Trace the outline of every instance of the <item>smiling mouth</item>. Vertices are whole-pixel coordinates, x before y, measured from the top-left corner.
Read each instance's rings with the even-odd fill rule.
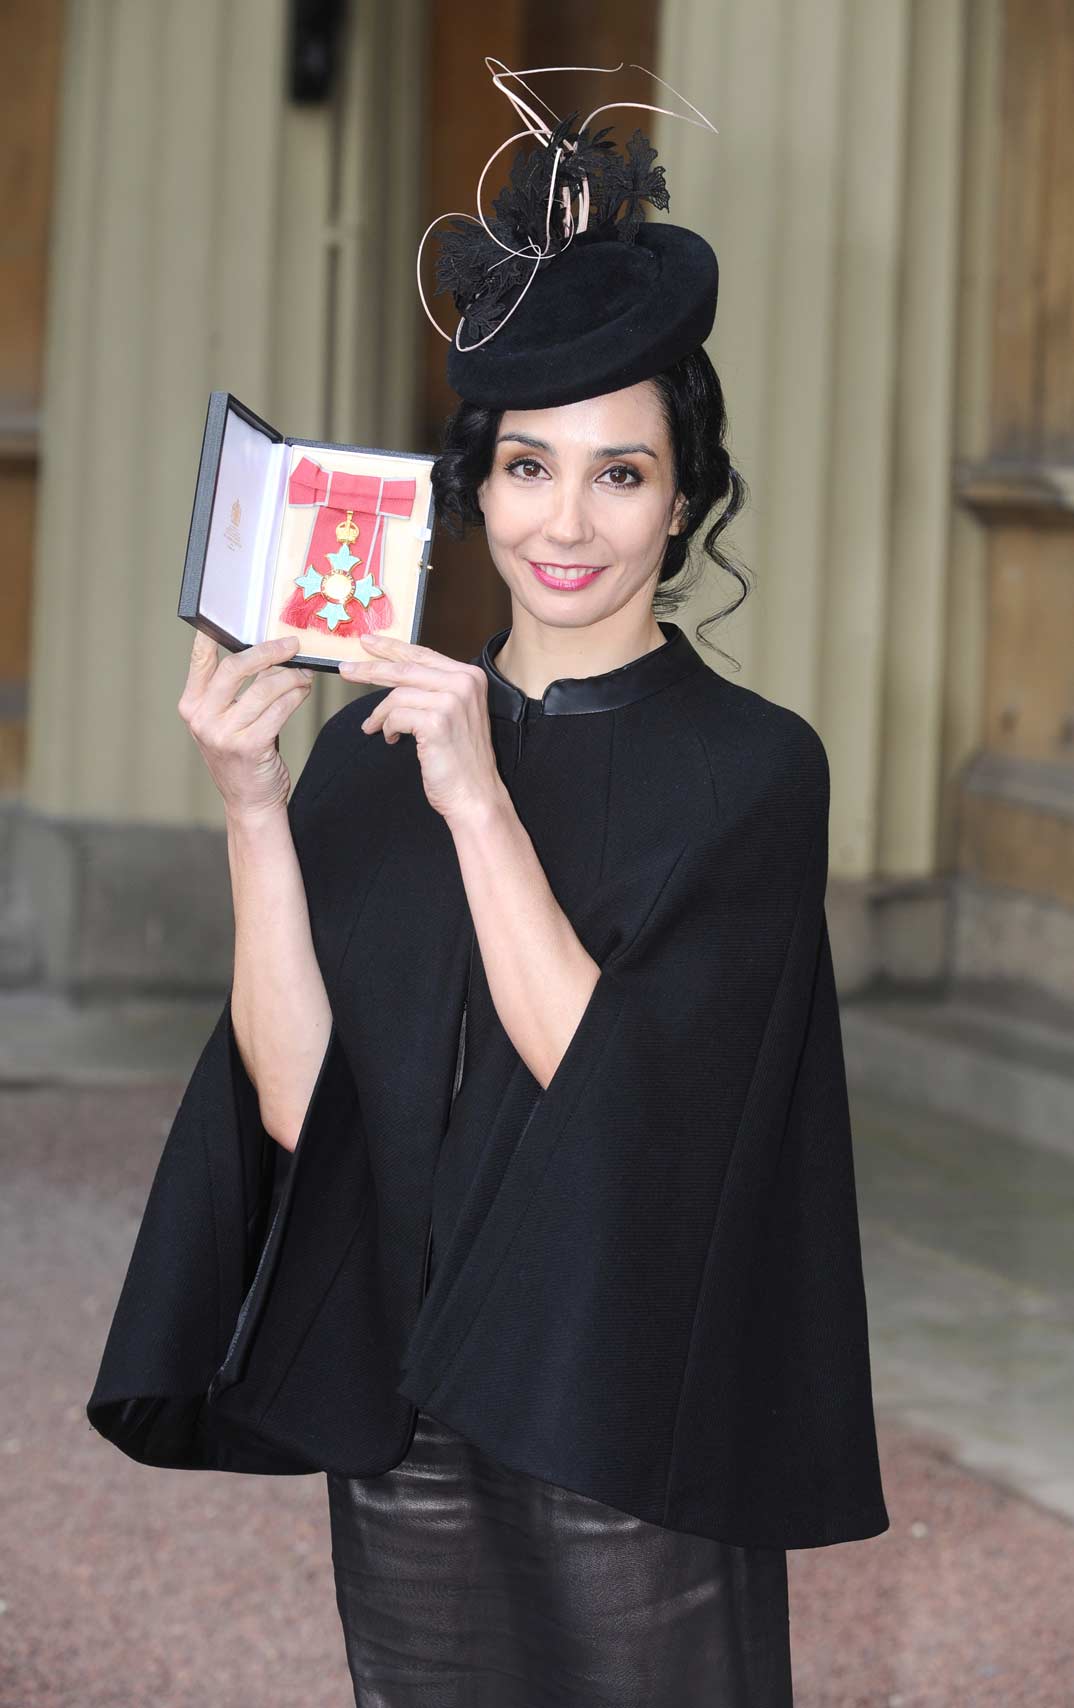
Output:
[[[571,582],[584,580],[602,572],[606,565],[566,566],[538,562],[534,560],[527,560],[534,571],[545,578],[561,582]]]

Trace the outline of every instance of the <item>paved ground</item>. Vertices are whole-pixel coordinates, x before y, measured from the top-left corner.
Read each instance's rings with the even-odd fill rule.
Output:
[[[126,1459],[93,1433],[83,1411],[158,1154],[192,1061],[218,1009],[210,1008],[71,1025],[40,1049],[41,1012],[6,1030],[25,1044],[0,1055],[0,1166],[0,1310],[6,1379],[0,1426],[0,1705],[12,1708],[341,1708],[352,1701],[333,1595],[324,1478],[262,1478],[146,1470]],[[1070,1424],[1074,1383],[1074,1163],[1058,1154],[855,1097],[855,1126],[882,1460],[893,1529],[882,1538],[789,1556],[797,1708],[1070,1708],[1074,1701],[1074,1463]]]

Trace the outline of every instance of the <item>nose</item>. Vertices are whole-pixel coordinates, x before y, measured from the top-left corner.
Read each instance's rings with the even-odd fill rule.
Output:
[[[569,481],[549,482],[549,499],[542,533],[552,546],[572,551],[594,535],[587,511],[585,483],[576,484]]]

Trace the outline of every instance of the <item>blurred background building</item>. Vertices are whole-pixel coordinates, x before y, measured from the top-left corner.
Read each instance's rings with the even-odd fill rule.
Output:
[[[884,998],[848,1017],[848,1045],[882,1077],[957,1108],[985,1102],[1007,1120],[1051,1122],[1058,1062],[1005,1047],[1016,1024],[1046,1044],[1074,1001],[1074,329],[1073,3],[1069,0],[593,0],[504,0],[494,14],[474,0],[7,0],[2,78],[6,158],[0,262],[0,523],[7,618],[0,633],[1,983],[88,1000],[126,994],[212,996],[230,977],[230,898],[217,792],[176,710],[193,636],[174,614],[208,392],[227,388],[287,433],[431,451],[454,399],[444,380],[445,346],[419,309],[416,244],[435,214],[471,210],[480,166],[518,121],[483,64],[489,52],[513,67],[626,65],[615,78],[583,70],[538,80],[558,114],[619,99],[682,107],[632,63],[655,71],[711,117],[720,134],[623,108],[600,121],[649,129],[669,176],[672,218],[704,231],[721,257],[721,303],[709,349],[728,396],[732,451],[753,496],[730,541],[757,581],[739,613],[715,632],[748,684],[808,716],[825,740],[833,770],[829,912],[842,991]],[[424,640],[466,658],[510,615],[479,535],[458,545],[437,534]],[[283,739],[294,776],[319,722],[352,690],[324,678]],[[735,590],[713,573],[678,617],[689,632]],[[1026,1075],[1052,1077],[1044,1114],[1034,1114]],[[450,298],[429,299],[450,330]]]

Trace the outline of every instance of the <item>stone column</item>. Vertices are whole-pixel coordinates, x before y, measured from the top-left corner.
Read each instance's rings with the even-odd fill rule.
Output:
[[[752,505],[725,538],[756,579],[739,615],[709,633],[743,664],[741,680],[809,717],[825,740],[833,771],[831,835],[832,906],[843,904],[841,970],[852,984],[880,966],[924,976],[935,970],[942,943],[935,880],[947,855],[941,808],[945,776],[976,733],[972,700],[955,722],[949,717],[952,681],[974,680],[980,661],[979,589],[957,557],[979,564],[980,542],[952,539],[951,463],[973,410],[958,415],[959,314],[972,313],[981,280],[964,276],[967,146],[980,129],[980,101],[992,121],[988,52],[996,34],[997,4],[900,0],[664,0],[660,74],[711,117],[719,136],[668,118],[658,121],[659,147],[673,191],[669,215],[706,232],[722,262],[720,303],[709,351],[725,387],[733,457],[751,488]],[[734,598],[735,585],[714,571],[686,612],[692,624]],[[957,592],[970,614],[951,607]]]
[[[194,636],[175,613],[208,392],[228,388],[284,432],[405,447],[412,424],[417,303],[408,238],[417,225],[423,80],[420,0],[352,9],[329,101],[300,107],[288,99],[286,0],[71,0],[67,20],[53,231],[34,599],[29,764],[19,872],[40,925],[40,976],[72,988],[213,987],[228,976],[230,906],[219,840],[197,829],[222,825],[221,800],[176,710]],[[282,751],[296,775],[317,725],[348,690],[324,687],[284,734]]]

